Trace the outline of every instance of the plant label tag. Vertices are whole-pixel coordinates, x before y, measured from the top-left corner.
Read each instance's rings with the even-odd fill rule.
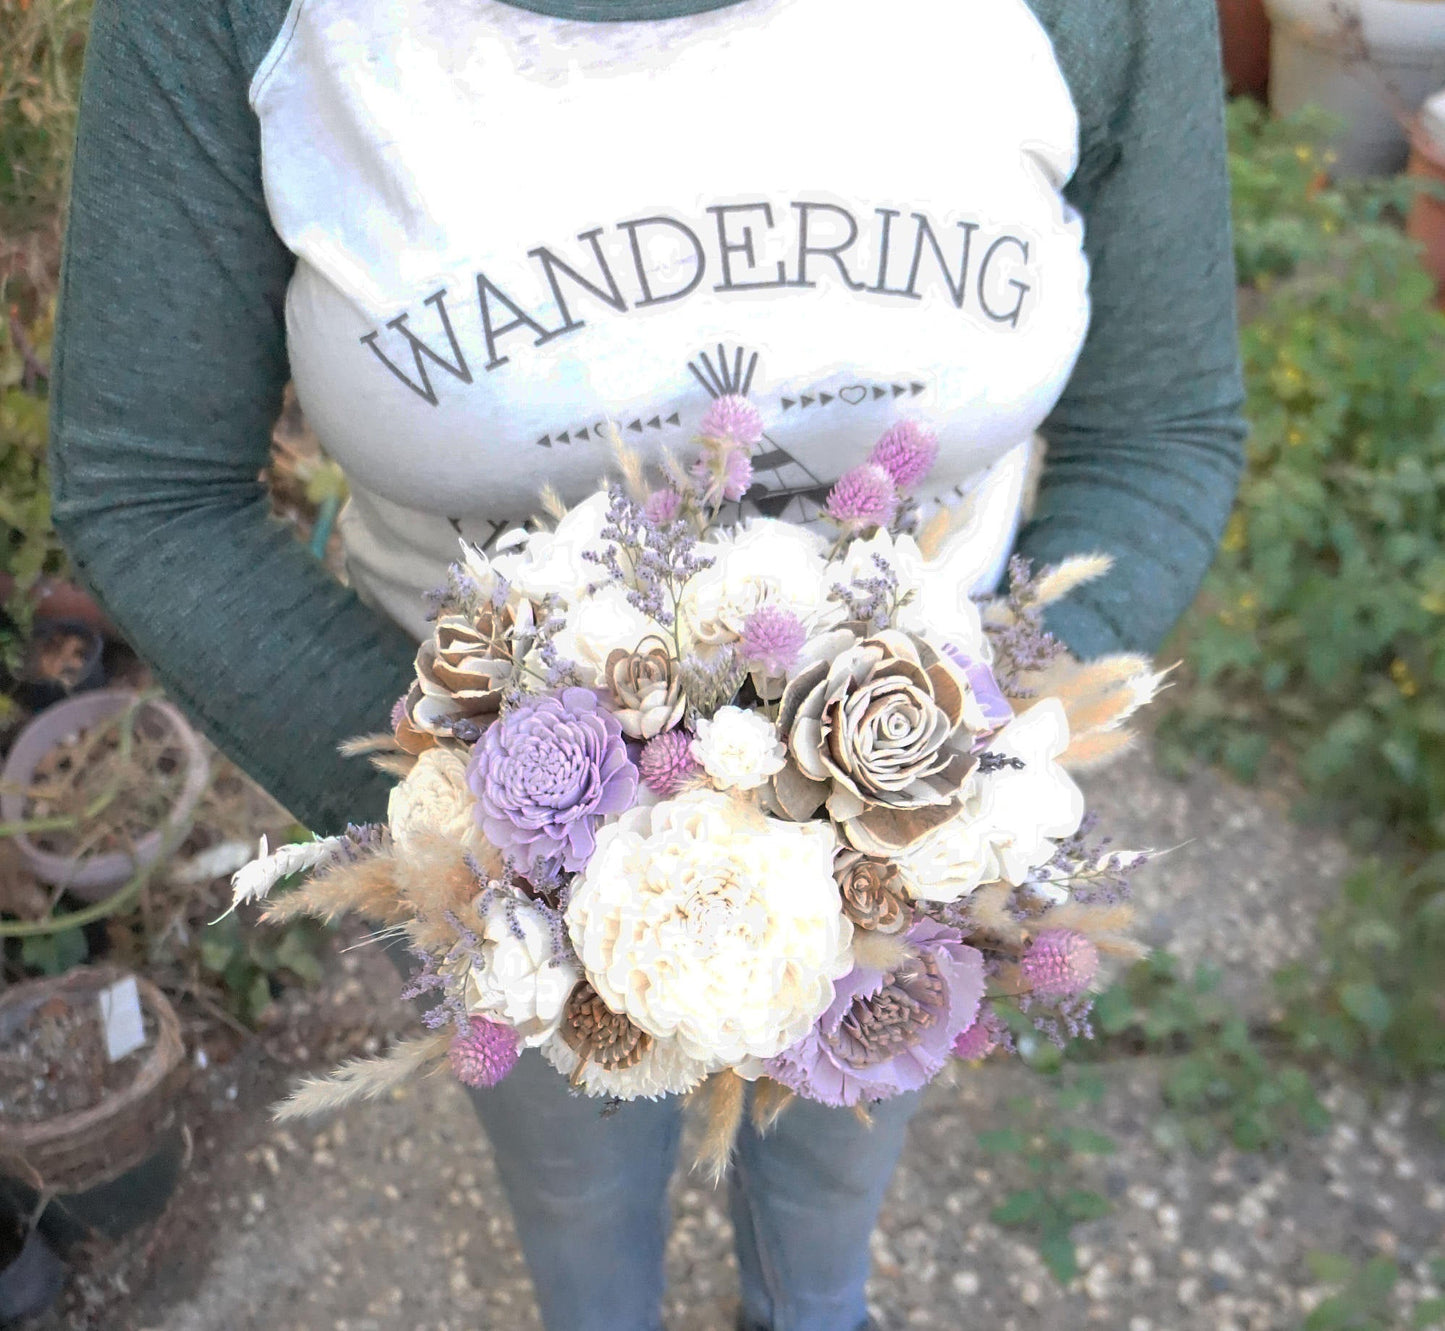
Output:
[[[110,1062],[116,1062],[143,1046],[145,1039],[141,1005],[135,977],[127,977],[100,992],[99,1001]]]

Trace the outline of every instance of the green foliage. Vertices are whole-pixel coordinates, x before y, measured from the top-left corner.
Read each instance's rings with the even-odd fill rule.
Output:
[[[1281,1145],[1294,1130],[1321,1131],[1330,1121],[1306,1069],[1288,1056],[1290,1051],[1258,1038],[1235,1008],[1218,993],[1219,972],[1203,965],[1188,980],[1180,976],[1175,958],[1158,951],[1133,968],[1098,1000],[1093,1018],[1101,1035],[1128,1040],[1146,1051],[1169,1056],[1162,1092],[1172,1118],[1161,1126],[1161,1137],[1181,1139],[1198,1151],[1213,1151],[1226,1139],[1242,1150],[1261,1150]]]
[[[1321,962],[1315,967],[1293,966],[1276,977],[1287,1009],[1283,1029],[1301,1053],[1363,1064],[1377,1074],[1393,1077],[1425,1075],[1445,1069],[1445,900],[1445,855],[1439,852],[1414,869],[1375,859],[1360,866],[1350,876],[1339,901],[1321,921]]]
[[[1079,1159],[1111,1154],[1117,1148],[1112,1138],[1076,1120],[1081,1112],[1098,1105],[1103,1097],[1103,1082],[1095,1075],[1083,1073],[1061,1088],[1052,1103],[1029,1097],[1014,1097],[1009,1103],[1011,1126],[978,1133],[981,1149],[996,1157],[1013,1159],[1024,1180],[990,1214],[997,1225],[1026,1231],[1032,1238],[1046,1267],[1061,1284],[1068,1284],[1079,1272],[1072,1232],[1075,1225],[1107,1215],[1112,1205],[1098,1192],[1079,1185]]]
[[[229,1008],[243,1021],[254,1026],[261,1018],[282,982],[288,979],[314,985],[321,979],[322,969],[319,957],[327,932],[325,926],[306,918],[274,929],[244,924],[232,913],[208,927],[201,940],[200,959],[201,969],[219,982]]]
[[[1400,1274],[1397,1264],[1386,1257],[1375,1257],[1358,1266],[1348,1258],[1337,1254],[1313,1252],[1306,1259],[1313,1276],[1320,1283],[1335,1287],[1337,1291],[1316,1306],[1303,1323],[1302,1331],[1393,1331],[1405,1325],[1418,1331],[1445,1326],[1445,1299],[1434,1298],[1421,1301],[1411,1309],[1406,1322],[1400,1323],[1393,1296]],[[1437,1259],[1431,1263],[1436,1281],[1445,1276],[1445,1262]]]
[[[1167,738],[1250,779],[1272,746],[1294,757],[1309,789],[1324,800],[1341,801],[1367,832],[1393,824],[1416,836],[1445,836],[1445,315],[1433,306],[1433,287],[1413,244],[1389,218],[1405,194],[1398,181],[1338,188],[1318,180],[1320,126],[1313,120],[1264,121],[1256,110],[1236,106],[1232,116],[1238,262],[1248,282],[1242,343],[1251,429],[1246,476],[1217,561],[1183,635],[1194,687],[1176,690]]]
[[[48,406],[42,387],[27,384],[27,360],[13,338],[8,317],[0,317],[0,534],[0,569],[14,577],[14,587],[3,604],[4,622],[0,622],[0,662],[13,671],[17,665],[33,618],[28,593],[40,576],[64,572],[66,557],[51,525],[47,456]],[[49,353],[52,324],[48,314],[25,331],[31,355],[44,362]]]
[[[0,235],[11,236],[48,225],[59,214],[74,128],[83,50],[92,0],[0,0]]]
[[[72,928],[48,934],[25,937],[18,942],[19,961],[27,970],[50,976],[58,975],[85,962],[89,955],[89,945],[82,929]]]

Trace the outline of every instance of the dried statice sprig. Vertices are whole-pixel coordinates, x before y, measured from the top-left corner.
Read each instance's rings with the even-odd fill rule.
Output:
[[[445,582],[439,587],[425,591],[424,598],[427,608],[427,621],[433,621],[445,614],[472,615],[483,598],[482,588],[462,565],[453,563],[448,568]]]
[[[1036,582],[1030,561],[1016,554],[1010,559],[1008,567],[1008,591],[1003,603],[1003,623],[985,617],[987,632],[995,652],[993,671],[1004,691],[1014,698],[1025,698],[1033,695],[1023,681],[1026,676],[1044,669],[1063,652],[1064,648],[1043,626],[1043,606],[1038,599]]]
[[[1094,1004],[1094,995],[1086,993],[1046,1003],[1033,995],[1024,995],[1017,1000],[1019,1010],[1027,1015],[1036,1031],[1057,1048],[1064,1049],[1073,1040],[1092,1040],[1095,1034],[1090,1019]]]
[[[857,577],[849,584],[835,584],[830,590],[830,599],[840,602],[847,612],[849,619],[868,626],[871,631],[880,631],[890,627],[894,618],[908,597],[900,596],[898,575],[890,562],[882,554],[874,552],[871,560],[876,571],[872,576]]]
[[[607,520],[600,534],[608,544],[602,552],[585,552],[584,557],[604,571],[604,580],[596,586],[616,585],[626,587],[628,603],[667,629],[675,626],[677,609],[685,585],[694,576],[712,565],[712,558],[702,552],[695,532],[686,520],[654,521],[645,507],[616,486],[610,488]]]
[[[1088,814],[1075,834],[1059,842],[1053,858],[1032,873],[1031,880],[1067,890],[1072,899],[1083,905],[1097,906],[1116,905],[1130,900],[1130,876],[1156,856],[1153,850],[1113,850],[1111,837],[1093,837],[1098,820],[1096,815]]]

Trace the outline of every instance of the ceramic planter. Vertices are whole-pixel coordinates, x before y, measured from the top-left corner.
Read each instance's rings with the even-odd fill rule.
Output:
[[[1343,176],[1391,174],[1404,168],[1408,152],[1407,125],[1423,100],[1445,81],[1445,0],[1266,0],[1272,24],[1270,103],[1276,113],[1287,114],[1313,103],[1338,116],[1347,126],[1336,145],[1336,173]]]
[[[209,758],[199,738],[178,711],[169,703],[154,699],[143,704],[143,715],[137,723],[164,727],[173,733],[185,756],[185,770],[180,790],[164,824],[136,839],[134,852],[110,851],[76,857],[45,851],[31,837],[18,833],[13,840],[38,879],[66,889],[83,900],[99,901],[125,882],[140,868],[156,862],[168,837],[182,830],[209,781]],[[9,824],[23,821],[26,815],[26,792],[44,755],[70,737],[112,717],[134,703],[135,695],[127,690],[98,690],[65,700],[37,715],[18,735],[0,772],[0,817]]]
[[[1411,175],[1433,183],[1438,189],[1434,195],[1421,191],[1413,202],[1407,226],[1408,233],[1423,246],[1422,260],[1435,278],[1441,307],[1445,310],[1445,90],[1441,90],[1425,104],[1412,132],[1412,148],[1409,166]]]
[[[1263,0],[1217,0],[1223,63],[1229,93],[1236,95],[1246,94],[1263,101],[1267,95],[1270,67],[1270,25]]]

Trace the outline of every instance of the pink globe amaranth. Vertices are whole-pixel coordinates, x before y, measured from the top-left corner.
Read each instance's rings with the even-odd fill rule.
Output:
[[[886,526],[896,515],[899,499],[894,481],[884,469],[871,463],[865,463],[846,472],[839,478],[827,497],[826,510],[829,516],[846,527],[861,529],[873,526]]]
[[[690,750],[693,737],[689,731],[675,729],[654,737],[644,745],[638,763],[641,779],[653,792],[664,798],[670,798],[679,793],[701,769]]]
[[[705,413],[699,432],[704,437],[716,440],[727,440],[751,448],[761,441],[763,430],[762,417],[756,408],[741,395],[729,394],[716,398]]]
[[[909,490],[925,477],[935,464],[938,453],[938,440],[936,434],[914,421],[904,420],[889,429],[879,440],[870,454],[869,462],[887,472],[899,490]]]
[[[953,1055],[963,1061],[972,1062],[983,1059],[999,1045],[1000,1022],[991,1008],[984,1006],[974,1022],[958,1035],[952,1046]]]
[[[747,663],[762,669],[766,674],[774,676],[784,674],[793,667],[807,638],[807,632],[798,616],[785,608],[771,605],[764,605],[746,617],[739,647],[742,656]]]
[[[644,513],[649,522],[659,526],[666,526],[675,521],[681,512],[682,496],[673,488],[664,488],[649,495],[644,507]]]
[[[1059,928],[1043,930],[1029,946],[1020,963],[1020,971],[1026,988],[1033,994],[1046,998],[1067,998],[1082,994],[1092,983],[1099,971],[1099,954],[1093,942],[1077,931]]]
[[[488,1088],[496,1085],[512,1071],[520,1056],[520,1045],[514,1030],[500,1023],[474,1016],[469,1018],[469,1028],[465,1034],[459,1032],[453,1040],[448,1052],[448,1060],[455,1075],[464,1085],[475,1088]]]

